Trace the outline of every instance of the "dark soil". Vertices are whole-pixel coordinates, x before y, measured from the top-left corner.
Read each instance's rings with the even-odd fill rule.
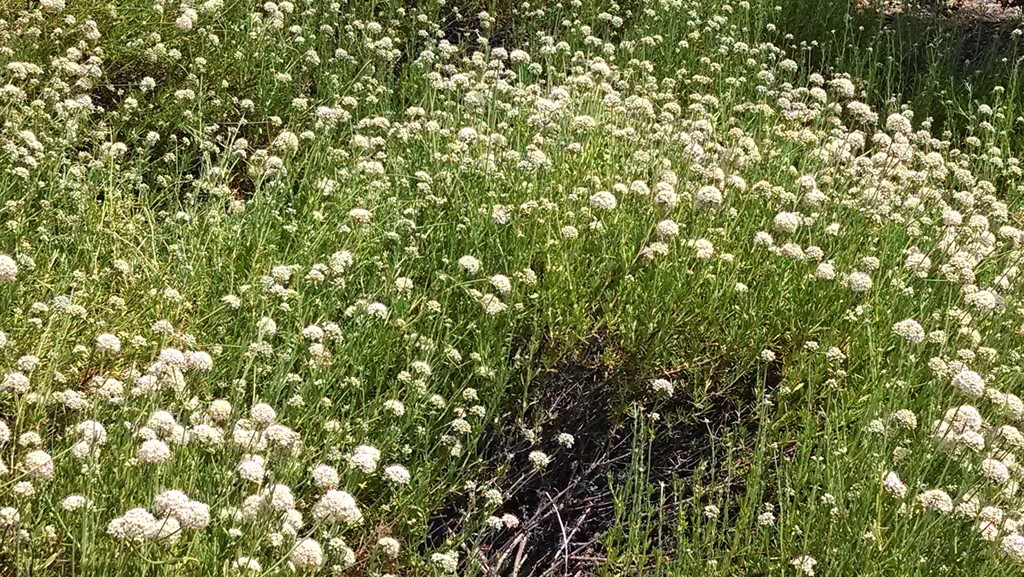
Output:
[[[623,482],[630,468],[637,440],[642,440],[648,479],[653,484],[689,479],[702,463],[714,472],[715,444],[727,431],[740,438],[752,440],[758,429],[755,407],[756,374],[743,377],[699,405],[686,391],[686,372],[681,370],[670,375],[677,389],[672,398],[653,406],[648,400],[650,380],[663,375],[641,375],[619,372],[602,362],[605,340],[596,337],[578,357],[540,375],[530,386],[533,401],[522,422],[490,430],[479,448],[495,481],[509,496],[496,514],[513,513],[520,521],[519,528],[488,532],[467,560],[488,576],[540,577],[593,575],[605,556],[601,539],[616,519],[611,485]],[[447,537],[462,531],[464,521],[472,512],[472,506],[464,494],[451,499],[430,521],[427,548],[439,547]],[[662,416],[656,432],[650,439],[637,439],[636,421],[627,415],[629,407],[641,407],[645,412],[658,411]],[[528,453],[539,448],[550,453],[553,463],[538,473],[528,460]],[[571,433],[575,439],[573,448],[555,450],[559,433]],[[745,490],[740,479],[720,479],[725,490],[736,493]],[[768,377],[768,388],[775,388],[781,376],[776,366]],[[531,445],[523,429],[532,428],[538,441]],[[675,545],[674,541],[654,544],[665,553]],[[679,503],[671,502],[666,505],[675,510]],[[673,530],[658,532],[672,537]],[[672,499],[691,497],[677,494]]]

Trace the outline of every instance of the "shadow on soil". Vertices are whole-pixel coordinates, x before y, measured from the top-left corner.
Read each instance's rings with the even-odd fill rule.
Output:
[[[662,416],[644,448],[648,482],[655,485],[689,479],[702,464],[705,470],[716,471],[716,442],[728,433],[730,437],[752,440],[758,429],[755,399],[758,375],[744,375],[729,387],[699,402],[687,393],[685,370],[670,373],[677,390],[669,400],[653,405],[648,401],[650,377],[616,371],[601,361],[604,345],[601,339],[593,339],[582,354],[538,376],[530,386],[533,402],[522,421],[489,430],[479,449],[495,486],[503,487],[508,497],[496,514],[513,513],[520,521],[520,526],[490,532],[479,538],[469,561],[487,576],[543,577],[592,575],[605,558],[601,539],[617,518],[611,486],[626,480],[636,445],[636,421],[628,415],[628,407],[642,407],[646,413],[656,411]],[[426,546],[430,549],[441,546],[448,537],[462,532],[473,507],[464,495],[457,495],[431,516]],[[552,463],[539,472],[529,462],[529,452],[540,449],[551,451]],[[744,492],[743,480],[721,473],[722,488],[735,494]],[[781,366],[770,367],[765,386],[773,390],[780,380]],[[573,447],[553,451],[560,433],[573,434]],[[675,546],[673,530],[664,531],[667,543],[653,543],[664,552]],[[685,490],[672,499],[689,499]],[[665,505],[677,511],[677,500]]]

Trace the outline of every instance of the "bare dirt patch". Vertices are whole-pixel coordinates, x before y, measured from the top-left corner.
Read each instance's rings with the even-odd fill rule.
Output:
[[[757,376],[736,380],[731,388],[698,403],[685,389],[686,371],[680,370],[673,374],[678,387],[672,399],[653,405],[648,401],[650,379],[660,376],[623,373],[602,362],[604,342],[596,337],[579,356],[540,375],[530,386],[534,402],[521,422],[490,430],[480,449],[490,474],[509,495],[500,512],[517,515],[520,527],[493,532],[481,539],[473,561],[488,575],[539,577],[592,575],[605,558],[601,539],[614,522],[616,516],[612,485],[624,480],[629,471],[639,431],[627,408],[637,407],[663,415],[652,437],[643,439],[648,480],[653,484],[690,478],[701,464],[715,471],[715,444],[727,430],[752,440],[758,429],[754,399]],[[429,542],[440,545],[447,537],[462,530],[463,521],[470,513],[466,499],[459,495],[432,517]],[[538,472],[527,458],[534,449],[556,447],[559,433],[573,434],[574,446],[555,454],[550,466]],[[729,492],[743,492],[742,479],[721,479]],[[779,372],[770,373],[768,387],[777,386]],[[674,495],[667,505],[674,510],[683,495]],[[665,553],[675,543],[654,543]],[[537,442],[532,443],[524,429],[532,430]]]

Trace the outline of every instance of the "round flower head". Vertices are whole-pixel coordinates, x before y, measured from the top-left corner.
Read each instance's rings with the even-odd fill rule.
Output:
[[[1005,554],[1014,560],[1020,562],[1024,562],[1024,535],[1016,534],[1005,535],[1000,544],[1000,547]]]
[[[287,485],[277,484],[264,489],[261,494],[266,503],[272,509],[276,511],[285,511],[294,508],[295,500],[291,489]]]
[[[232,413],[232,406],[227,400],[217,399],[211,402],[207,410],[207,415],[213,422],[220,423],[228,420]]]
[[[916,321],[912,319],[906,319],[893,325],[892,329],[894,334],[912,343],[918,343],[924,340],[926,335],[922,326]]]
[[[236,467],[236,471],[240,478],[246,481],[257,483],[261,483],[265,475],[265,465],[264,460],[261,456],[255,455],[250,455],[241,460]]]
[[[404,404],[397,400],[392,399],[385,401],[384,405],[384,409],[388,412],[397,417],[402,417],[405,413],[405,409]]]
[[[659,378],[652,381],[651,388],[656,394],[668,397],[672,396],[674,392],[674,388],[671,382],[663,378]]]
[[[319,488],[325,490],[337,489],[340,481],[338,472],[335,468],[325,464],[320,464],[313,468],[311,474],[314,484]]]
[[[791,212],[779,212],[774,219],[774,229],[778,232],[789,234],[795,233],[801,224],[802,220],[799,214]]]
[[[892,419],[898,427],[908,430],[912,430],[917,428],[918,422],[916,414],[912,411],[908,409],[902,409],[897,411],[893,414]]]
[[[18,267],[16,261],[8,255],[4,254],[0,254],[0,283],[10,283],[16,280],[18,272]]]
[[[533,451],[528,454],[528,459],[535,469],[544,469],[550,462],[550,457],[542,451]]]
[[[322,567],[324,560],[323,550],[318,542],[309,538],[304,538],[297,542],[291,552],[289,558],[291,562],[298,570],[312,572]]]
[[[90,506],[90,500],[80,495],[71,495],[62,500],[61,504],[61,508],[66,511],[71,512],[77,511]]]
[[[0,529],[7,529],[12,527],[16,527],[19,521],[22,521],[22,514],[18,513],[14,507],[2,507],[0,510]]]
[[[937,511],[941,513],[949,513],[953,511],[953,501],[946,492],[939,489],[931,489],[923,492],[919,494],[917,499],[919,504],[925,509]]]
[[[387,557],[392,558],[396,558],[400,551],[401,546],[398,540],[391,537],[383,537],[378,540],[378,545]]]
[[[166,348],[160,351],[159,360],[160,362],[171,367],[182,368],[186,367],[186,358],[183,352],[178,349],[172,348]]]
[[[403,466],[395,464],[395,465],[386,466],[383,472],[383,477],[387,480],[393,483],[403,485],[410,483],[411,476],[408,470]]]
[[[593,194],[590,198],[590,204],[595,208],[608,211],[613,210],[617,207],[617,199],[611,192],[605,191],[600,191]]]
[[[36,450],[26,454],[23,461],[24,469],[28,475],[35,478],[52,479],[54,476],[54,463],[52,458],[46,451]]]
[[[481,269],[481,264],[479,260],[472,256],[468,255],[464,255],[458,259],[458,266],[464,270],[467,274],[476,274]]]
[[[362,514],[353,496],[345,491],[328,490],[312,508],[312,513],[314,518],[321,521],[338,522],[349,524],[356,523],[362,520]]]
[[[900,479],[897,473],[891,470],[883,479],[882,486],[885,491],[896,498],[902,498],[906,495],[908,488]]]
[[[210,354],[204,351],[191,351],[186,354],[186,364],[187,368],[194,371],[205,372],[210,370],[213,366],[213,360]]]
[[[498,274],[491,277],[490,282],[492,286],[499,294],[507,294],[511,292],[512,288],[510,280],[507,276]]]
[[[211,519],[209,506],[204,503],[196,501],[189,501],[186,505],[178,510],[174,517],[180,524],[182,528],[194,530],[204,530],[209,524]]]
[[[657,225],[656,232],[660,237],[671,238],[678,236],[679,232],[679,225],[671,219],[661,220]]]
[[[1013,449],[1019,449],[1024,448],[1024,435],[1017,428],[1010,425],[1003,425],[998,428],[997,433],[998,438],[1002,440],[1008,446]]]
[[[151,439],[143,442],[138,451],[137,456],[140,461],[146,463],[161,463],[171,459],[171,451],[167,444],[158,439]]]
[[[984,423],[983,419],[978,411],[975,407],[968,405],[961,406],[952,408],[946,411],[943,422],[947,424],[951,431],[955,433],[961,433],[969,431],[976,431],[980,429]]]
[[[573,435],[568,433],[560,433],[557,437],[557,442],[563,447],[571,449],[575,443],[575,439]]]
[[[168,434],[173,432],[178,424],[175,417],[170,413],[166,411],[156,411],[151,415],[147,421],[146,426],[159,434]]]
[[[814,566],[818,563],[814,558],[808,555],[802,555],[792,560],[790,564],[795,568],[798,574],[809,577],[813,577],[815,574]]]
[[[153,505],[153,510],[157,515],[168,516],[177,516],[178,511],[186,507],[191,501],[187,494],[179,490],[171,490],[162,492],[154,498]]]
[[[981,464],[981,471],[983,475],[993,483],[1000,485],[1005,483],[1010,480],[1010,472],[1008,468],[1002,461],[995,459],[984,459]]]
[[[365,473],[373,473],[377,468],[380,457],[380,451],[374,447],[366,445],[361,445],[354,449],[348,460],[349,465]]]
[[[700,188],[695,195],[695,204],[699,207],[707,209],[716,209],[722,205],[723,201],[722,193],[718,188],[709,185]]]
[[[951,383],[954,388],[962,393],[972,397],[979,397],[983,395],[985,391],[985,383],[983,378],[976,372],[969,370],[962,370],[953,377]]]
[[[369,210],[361,208],[353,208],[348,213],[349,217],[355,222],[363,224],[368,223],[372,220],[372,214]]]
[[[95,344],[98,351],[109,353],[118,353],[121,349],[121,341],[116,335],[109,333],[97,335]]]
[[[431,563],[439,567],[444,573],[453,574],[457,571],[458,565],[458,555],[457,551],[452,551],[447,553],[432,553],[430,559]]]
[[[158,523],[155,517],[146,510],[142,508],[135,508],[125,512],[125,514],[112,520],[108,525],[107,530],[108,534],[118,539],[123,539],[135,541],[141,541],[149,538],[152,534]]]
[[[267,426],[274,423],[276,420],[276,411],[269,404],[263,403],[257,403],[250,408],[250,417],[257,423],[263,426]]]
[[[253,576],[258,575],[262,572],[262,566],[259,561],[251,557],[246,556],[242,556],[233,561],[231,566],[232,570],[240,574]]]
[[[866,273],[857,271],[846,275],[843,282],[846,287],[850,290],[857,293],[864,293],[871,289],[873,284],[871,277]]]

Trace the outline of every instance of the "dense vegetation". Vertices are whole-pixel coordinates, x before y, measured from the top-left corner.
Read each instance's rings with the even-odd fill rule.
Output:
[[[980,28],[952,17],[907,19],[838,2],[670,0],[544,2],[297,2],[29,0],[0,6],[0,575],[878,575],[1015,575],[1024,563],[1023,465],[1024,309],[1021,302],[1024,100],[1020,77],[1020,31],[1005,23]]]

